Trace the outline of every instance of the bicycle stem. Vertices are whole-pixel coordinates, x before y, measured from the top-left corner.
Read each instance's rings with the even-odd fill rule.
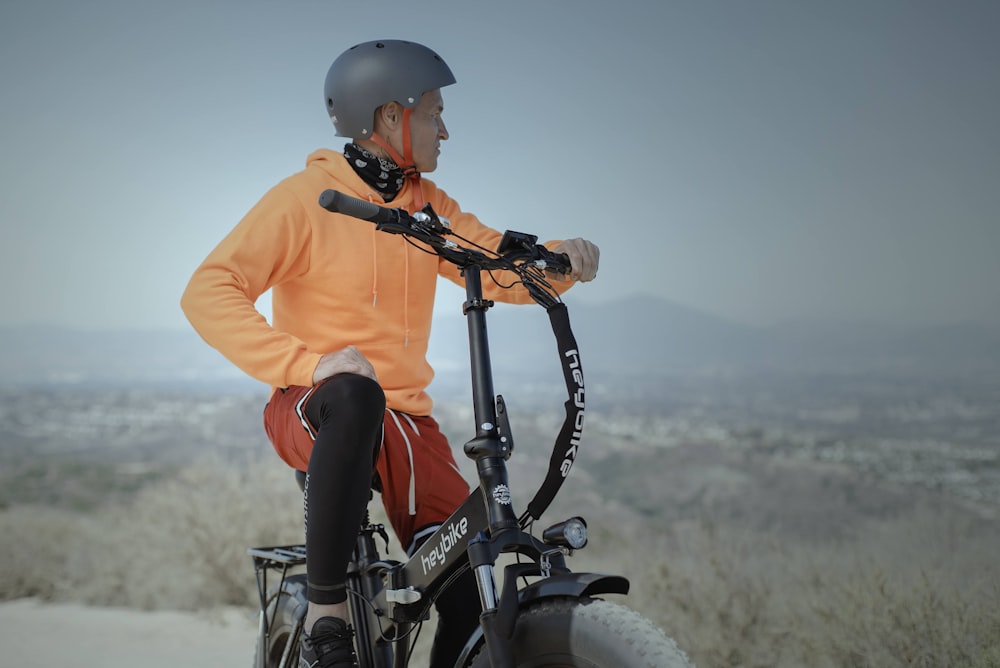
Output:
[[[467,301],[463,305],[463,312],[467,319],[470,348],[470,355],[474,409],[477,426],[476,438],[485,438],[496,434],[496,414],[492,370],[486,326],[486,312],[494,303],[482,298],[481,269],[478,265],[464,268]]]

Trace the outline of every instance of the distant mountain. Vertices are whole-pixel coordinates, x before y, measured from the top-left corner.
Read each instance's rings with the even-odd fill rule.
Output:
[[[813,367],[820,369],[840,368],[853,371],[864,370],[930,375],[1000,375],[1000,327],[976,323],[962,323],[912,328],[866,322],[799,322],[772,328],[769,333],[773,341],[783,348],[777,360],[782,364],[802,369]]]
[[[768,337],[765,332],[690,308],[652,297],[632,296],[603,304],[569,303],[570,320],[587,369],[633,375],[655,375],[668,372],[686,372],[712,366],[741,364],[768,354]],[[488,313],[488,328],[495,365],[529,369],[536,364],[556,363],[554,342],[546,313],[538,307],[500,305]],[[458,315],[436,321],[430,352],[431,358],[465,349],[465,329]]]
[[[135,330],[93,331],[76,330],[43,325],[0,328],[0,385],[42,385],[54,383],[73,385],[144,384],[206,384],[241,380],[245,377],[217,352],[204,343],[196,333],[190,330]]]
[[[654,297],[632,296],[600,304],[569,302],[571,320],[586,369],[608,379],[654,377],[675,374],[756,371],[947,373],[1000,373],[1000,328],[976,324],[962,324],[914,330],[845,323],[795,323],[767,329],[752,327]],[[77,384],[216,384],[253,383],[190,330],[78,331],[48,326],[0,327],[0,383],[6,386],[57,382]],[[539,307],[498,305],[488,313],[487,324],[496,375],[529,382],[559,382],[558,361],[546,313]],[[467,327],[463,315],[456,313],[436,317],[429,353],[441,384],[468,381]]]
[[[973,323],[914,329],[886,325],[839,322],[802,322],[766,328],[752,327],[659,298],[632,296],[602,304],[570,303],[570,316],[586,369],[605,375],[638,377],[670,374],[772,371],[783,372],[867,372],[921,374],[1000,373],[1000,328]],[[499,306],[490,312],[489,329],[495,368],[500,374],[507,368],[529,370],[536,365],[555,366],[553,341],[544,311],[538,308]],[[432,360],[453,362],[466,354],[463,326],[459,315],[439,319],[435,325],[430,354]]]

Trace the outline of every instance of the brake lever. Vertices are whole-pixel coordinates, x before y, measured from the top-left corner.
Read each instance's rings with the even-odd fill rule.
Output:
[[[450,222],[447,218],[439,216],[434,210],[431,204],[427,202],[420,212],[413,213],[412,219],[419,223],[426,226],[429,231],[442,236],[452,234]]]
[[[391,234],[402,234],[404,235],[412,233],[412,227],[405,221],[399,220],[397,221],[389,221],[376,223],[376,230],[379,231]]]

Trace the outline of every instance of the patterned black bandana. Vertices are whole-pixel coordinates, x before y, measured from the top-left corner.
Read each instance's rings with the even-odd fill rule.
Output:
[[[351,166],[365,182],[379,192],[385,201],[391,201],[401,190],[405,181],[404,171],[394,162],[377,156],[353,143],[345,144],[344,154]]]

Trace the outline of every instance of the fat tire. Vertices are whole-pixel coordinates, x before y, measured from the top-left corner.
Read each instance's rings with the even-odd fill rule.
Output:
[[[655,625],[631,609],[602,599],[582,598],[554,598],[540,601],[519,612],[512,641],[515,668],[692,668],[692,664],[684,652]],[[486,645],[481,644],[465,668],[491,668]]]
[[[301,628],[307,607],[305,575],[293,575],[285,579],[280,585],[269,592],[264,613],[270,626],[267,640],[258,639],[253,666],[265,668],[295,668],[298,664],[298,650]],[[287,656],[286,664],[282,667],[281,660],[283,655]],[[263,663],[261,660],[263,649]],[[266,647],[261,646],[266,643]]]

